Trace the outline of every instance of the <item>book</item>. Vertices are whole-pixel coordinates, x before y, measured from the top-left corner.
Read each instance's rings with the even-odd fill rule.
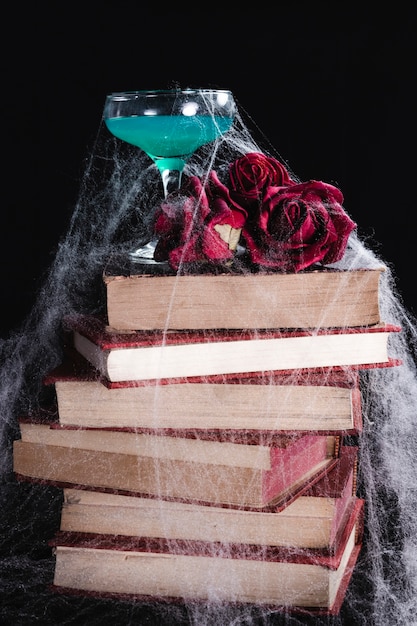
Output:
[[[275,548],[245,544],[235,544],[181,541],[168,541],[161,538],[101,536],[59,532],[51,543],[55,557],[55,570],[52,589],[58,592],[134,598],[138,599],[167,601],[253,604],[291,611],[331,614],[338,614],[361,548],[364,501],[358,498],[349,518],[345,523],[334,552],[288,548]]]
[[[173,275],[142,274],[132,268],[125,268],[112,264],[105,268],[103,276],[105,289],[108,323],[113,329],[123,330],[184,329],[318,328],[366,326],[380,323],[379,296],[380,277],[385,268],[345,270],[323,268],[296,273],[276,273]]]
[[[20,420],[21,439],[14,440],[13,467],[16,476],[64,486],[81,486],[92,489],[117,491],[123,493],[222,505],[249,507],[284,506],[318,480],[335,462],[339,454],[340,438],[336,436],[314,435],[282,437],[280,445],[266,446],[147,435],[125,432],[98,430],[54,428],[47,424]]]
[[[53,403],[57,407],[59,423],[66,425],[107,428],[134,428],[143,432],[154,432],[167,435],[218,438],[266,438],[276,431],[357,434],[362,431],[362,417],[359,372],[351,369],[321,373],[313,372],[285,374],[281,373],[231,377],[222,382],[198,381],[172,381],[168,384],[156,384],[114,385],[101,377],[89,363],[72,353],[44,378],[44,385],[53,387]]]
[[[64,501],[61,513],[60,530],[68,532],[75,532],[132,536],[163,537],[167,539],[235,543],[244,543],[259,545],[331,549],[336,541],[342,518],[347,515],[356,502],[356,480],[358,447],[353,446],[341,446],[340,455],[335,466],[328,470],[322,478],[281,511],[251,511],[160,500],[68,488],[64,489]]]
[[[184,331],[119,333],[111,332],[100,317],[85,315],[76,315],[65,319],[65,327],[72,337],[74,348],[104,376],[111,381],[118,381],[204,377],[260,372],[344,366],[389,365],[388,342],[391,334],[401,330],[399,326],[382,324],[370,327],[319,330],[311,332],[303,330],[291,331],[284,330],[228,331]]]

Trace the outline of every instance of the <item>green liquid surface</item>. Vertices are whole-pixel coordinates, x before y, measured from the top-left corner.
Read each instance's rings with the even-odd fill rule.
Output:
[[[140,148],[144,151],[160,166],[158,162],[161,159],[178,158],[183,161],[190,157],[194,151],[203,145],[211,142],[229,130],[233,122],[232,118],[199,115],[195,116],[137,116],[110,118],[105,121],[108,130],[116,137]]]

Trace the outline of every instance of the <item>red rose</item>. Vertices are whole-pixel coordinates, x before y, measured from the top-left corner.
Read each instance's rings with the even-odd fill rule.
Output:
[[[340,260],[344,254],[350,234],[356,225],[345,212],[342,206],[343,196],[340,190],[333,186],[319,181],[311,181],[286,187],[269,188],[256,215],[251,215],[244,227],[243,233],[250,256],[253,262],[257,264],[286,271],[297,272],[319,262],[326,264]]]
[[[233,200],[242,206],[249,208],[262,201],[263,196],[269,187],[278,187],[296,184],[291,179],[285,167],[275,158],[266,156],[262,153],[248,153],[233,162],[230,166],[229,171],[229,187],[231,196]]]
[[[233,204],[227,187],[220,182],[215,171],[211,171],[205,184],[196,176],[187,177],[179,192],[170,195],[162,204],[156,217],[155,232],[159,239],[154,256],[157,261],[167,260],[176,271],[183,262],[188,263],[201,261],[210,262],[222,262],[233,258],[236,244],[247,215],[245,210]]]

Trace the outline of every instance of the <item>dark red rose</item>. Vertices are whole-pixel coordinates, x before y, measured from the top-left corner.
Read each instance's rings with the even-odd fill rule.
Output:
[[[262,153],[247,153],[233,162],[230,166],[229,171],[229,187],[231,196],[233,200],[245,208],[249,208],[261,202],[265,193],[270,186],[277,187],[292,185],[296,183],[291,179],[286,169],[277,159],[267,156]]]
[[[257,215],[251,215],[244,227],[243,233],[251,259],[256,264],[281,270],[297,272],[316,263],[329,264],[340,260],[344,254],[350,234],[356,225],[342,208],[343,196],[340,190],[333,186],[319,181],[311,181],[286,187],[270,187],[266,193]]]
[[[194,176],[187,178],[179,191],[169,196],[162,204],[156,217],[155,232],[159,239],[154,255],[156,260],[168,260],[171,266],[177,271],[181,264],[201,261],[210,262],[222,262],[233,258],[237,240],[247,216],[246,211],[231,201],[228,188],[220,182],[215,171],[211,171],[204,185],[198,177]]]

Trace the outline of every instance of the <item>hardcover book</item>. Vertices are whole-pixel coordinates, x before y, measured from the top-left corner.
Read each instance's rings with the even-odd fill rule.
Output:
[[[235,543],[302,548],[316,548],[333,550],[342,518],[350,512],[356,501],[357,447],[342,445],[337,463],[317,482],[282,510],[251,511],[120,495],[88,490],[64,489],[64,503],[62,508],[60,530],[66,531],[109,535],[113,534],[129,536],[163,537],[167,539]]]
[[[340,366],[353,366],[388,365],[390,361],[388,346],[390,335],[401,330],[398,326],[382,324],[370,327],[321,330],[310,332],[304,330],[292,331],[282,330],[232,331],[150,332],[120,333],[111,332],[100,317],[79,315],[66,318],[64,327],[71,332],[75,349],[95,367],[102,375],[115,382],[135,380],[164,379],[228,375],[246,373]]]
[[[113,328],[120,330],[186,329],[299,328],[366,326],[380,323],[379,300],[379,281],[384,268],[349,270],[339,270],[324,268],[296,273],[209,274],[191,275],[162,275],[139,273],[131,267],[124,269],[116,264],[106,266],[103,277],[106,295],[108,324]]]
[[[103,428],[133,428],[139,431],[169,435],[233,439],[254,438],[269,438],[277,431],[358,434],[362,429],[362,416],[359,371],[350,369],[329,372],[281,373],[229,377],[222,382],[175,380],[163,385],[155,381],[132,385],[109,385],[86,360],[78,358],[76,353],[71,353],[62,364],[49,373],[43,383],[54,386],[53,400],[57,408],[59,422],[64,425]]]
[[[116,491],[123,493],[203,503],[253,508],[269,506],[283,507],[303,492],[336,462],[339,452],[340,438],[336,436],[308,435],[281,438],[280,445],[268,446],[156,436],[139,435],[135,433],[98,430],[52,428],[47,424],[22,421],[20,425],[22,439],[14,441],[14,471],[18,477],[65,486],[81,486],[92,489]]]
[[[344,525],[334,552],[314,550],[219,543],[180,541],[168,541],[161,538],[100,536],[72,533],[58,533],[53,542],[56,560],[53,588],[56,592],[126,597],[146,600],[183,601],[216,601],[220,603],[251,603],[289,611],[335,614],[339,611],[361,547],[364,500],[357,499],[356,504]]]

